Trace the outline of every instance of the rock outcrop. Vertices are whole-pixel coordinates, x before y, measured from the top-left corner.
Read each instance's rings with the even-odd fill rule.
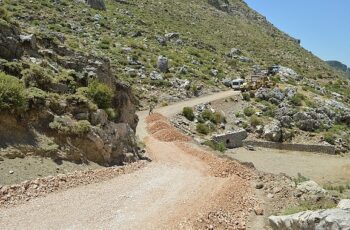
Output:
[[[0,57],[7,60],[18,59],[22,56],[24,50],[23,49],[21,44],[20,33],[19,29],[16,26],[8,24],[2,24],[1,22],[0,27]]]
[[[273,121],[264,127],[263,134],[263,136],[266,140],[276,142],[281,142],[282,140],[282,133],[281,124],[279,121],[275,120]]]
[[[138,118],[135,112],[138,103],[129,86],[118,81],[112,73],[108,59],[85,54],[68,49],[63,46],[45,38],[36,39],[36,35],[22,35],[14,28],[8,28],[4,26],[0,26],[1,33],[0,38],[3,44],[7,45],[6,49],[0,49],[0,57],[7,59],[20,58],[24,52],[30,56],[34,55],[39,64],[47,57],[48,62],[44,65],[51,68],[53,72],[49,72],[43,67],[36,65],[34,71],[31,66],[24,67],[37,74],[45,77],[45,84],[38,85],[29,84],[32,80],[36,82],[35,78],[27,78],[28,87],[32,87],[28,96],[28,107],[26,113],[20,114],[9,114],[2,111],[0,122],[0,146],[6,149],[13,148],[24,156],[29,154],[50,157],[56,160],[67,160],[75,162],[93,161],[101,165],[114,165],[137,160],[139,152],[136,141],[135,134]],[[108,114],[89,98],[86,93],[80,93],[76,91],[88,88],[90,82],[96,81],[104,85],[111,90],[112,97],[108,108],[113,114]],[[58,74],[68,73],[66,81],[56,81],[54,72]],[[51,92],[57,93],[56,98],[48,97]],[[26,59],[26,55],[21,58]]]
[[[292,215],[284,216],[273,216],[269,217],[269,221],[271,226],[274,230],[309,230],[313,229],[336,230],[343,230],[350,229],[350,209],[349,200],[341,200],[337,208],[333,209],[322,210],[314,211],[308,211],[297,213]]]
[[[106,6],[104,2],[104,0],[86,0],[87,4],[91,6],[93,9],[102,10],[106,10]]]

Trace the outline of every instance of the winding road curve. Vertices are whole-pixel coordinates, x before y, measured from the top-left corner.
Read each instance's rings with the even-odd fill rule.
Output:
[[[136,132],[145,142],[152,161],[143,168],[130,174],[121,175],[110,180],[98,183],[76,187],[71,189],[50,194],[7,209],[0,209],[0,229],[127,229],[179,229],[180,224],[183,228],[190,229],[185,225],[186,221],[199,212],[206,203],[210,202],[220,189],[227,184],[229,179],[210,176],[207,172],[209,166],[203,160],[186,153],[174,143],[168,143],[162,142],[148,135],[145,122],[147,111],[139,112],[140,121]],[[211,95],[193,99],[157,109],[154,111],[169,117],[181,111],[184,106],[189,106],[237,95],[235,91],[225,91]]]

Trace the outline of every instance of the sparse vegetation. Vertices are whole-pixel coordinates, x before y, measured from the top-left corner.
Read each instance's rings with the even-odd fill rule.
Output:
[[[327,199],[319,202],[308,201],[304,201],[302,202],[297,206],[288,207],[288,208],[284,210],[283,215],[289,215],[300,212],[310,210],[329,209],[334,208],[336,207],[336,203]]]
[[[222,152],[222,153],[226,151],[226,147],[225,143],[221,142],[217,143],[219,142],[211,141],[207,141],[203,143],[208,146],[214,150],[217,151]]]
[[[76,121],[73,120],[66,116],[62,116],[64,117],[55,117],[54,121],[49,124],[50,128],[57,131],[58,133],[66,135],[81,136],[87,133],[91,130],[91,126],[90,122],[86,120]]]
[[[296,93],[290,100],[293,105],[297,106],[301,106],[303,101],[305,100],[305,96],[304,95],[300,93]]]
[[[296,177],[293,178],[293,180],[295,184],[296,185],[297,185],[303,182],[307,181],[311,180],[310,179],[304,176],[300,173],[298,173]]]
[[[22,71],[23,79],[26,87],[34,87],[47,91],[49,90],[51,85],[53,81],[52,76],[51,78],[52,73],[48,73],[50,72],[44,68],[37,65],[33,65],[28,69],[26,69]]]

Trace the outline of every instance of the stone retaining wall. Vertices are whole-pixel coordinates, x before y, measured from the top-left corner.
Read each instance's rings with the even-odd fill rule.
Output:
[[[278,149],[282,150],[299,151],[310,152],[323,153],[335,155],[336,151],[334,146],[323,145],[311,144],[300,144],[280,143],[263,141],[251,140],[244,140],[243,143],[244,146],[250,145],[253,146],[267,148]]]

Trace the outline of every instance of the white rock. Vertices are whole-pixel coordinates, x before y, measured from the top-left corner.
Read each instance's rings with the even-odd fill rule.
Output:
[[[325,190],[316,183],[317,182],[311,181],[306,181],[297,185],[297,190],[305,194],[305,193],[314,195],[325,194],[328,192]]]
[[[350,210],[350,199],[344,199],[339,202],[337,207],[341,209],[346,209]]]
[[[270,216],[269,220],[271,227],[275,230],[313,230],[311,229],[320,230],[350,230],[350,210],[338,209],[327,209],[329,210],[308,211],[297,213],[292,215],[284,216]]]

